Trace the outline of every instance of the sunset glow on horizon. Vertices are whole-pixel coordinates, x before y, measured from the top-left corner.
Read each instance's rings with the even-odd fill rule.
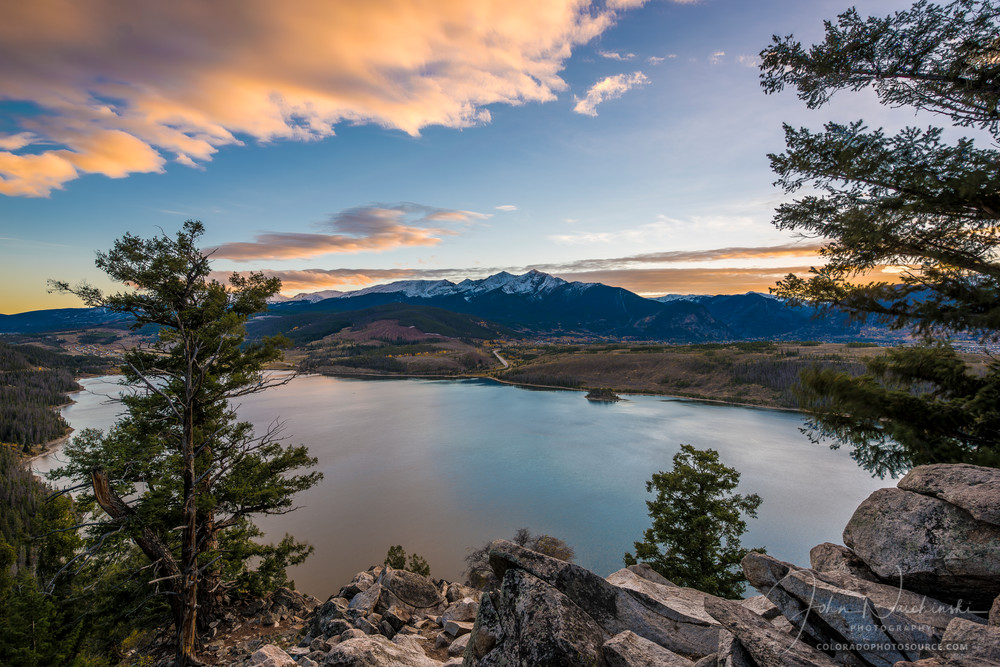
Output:
[[[899,124],[866,93],[839,95],[829,107],[810,112],[790,93],[766,97],[758,86],[757,53],[778,33],[814,40],[827,20],[848,7],[843,2],[774,0],[749,6],[737,0],[475,0],[170,2],[39,0],[0,6],[0,269],[3,280],[0,314],[81,305],[71,296],[46,293],[46,279],[102,281],[92,258],[123,234],[173,234],[186,219],[202,219],[217,274],[252,270],[282,277],[285,293],[358,288],[401,279],[481,278],[497,271],[541,270],[566,279],[620,286],[644,295],[764,291],[783,275],[821,264],[822,239],[795,238],[769,224],[775,208],[786,196],[773,186],[767,155],[783,150],[781,122],[816,127],[826,120],[866,119],[871,126]],[[870,0],[857,4],[859,12],[884,15],[911,3]]]

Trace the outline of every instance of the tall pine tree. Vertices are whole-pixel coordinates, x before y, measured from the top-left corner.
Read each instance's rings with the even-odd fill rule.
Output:
[[[804,374],[802,403],[811,415],[814,438],[850,445],[854,458],[874,475],[898,474],[915,465],[948,462],[1000,466],[1000,365],[992,359],[983,370],[974,368],[950,344],[956,334],[996,341],[1000,332],[1000,152],[993,148],[979,148],[969,137],[948,143],[941,128],[907,128],[891,136],[858,122],[828,123],[821,132],[785,126],[786,152],[769,156],[779,184],[790,194],[807,187],[807,194],[776,209],[775,226],[827,241],[822,254],[827,262],[806,277],[789,275],[775,290],[779,295],[845,310],[860,318],[874,316],[919,334],[921,345],[891,351],[873,360],[864,376],[853,377],[827,369]],[[807,49],[792,36],[778,37],[762,52],[761,83],[768,94],[792,85],[810,109],[824,105],[837,91],[872,89],[884,105],[926,111],[949,120],[953,126],[977,129],[995,142],[1000,136],[1000,8],[994,0],[958,0],[942,7],[922,0],[908,10],[882,18],[863,18],[852,8],[825,25],[825,40]],[[899,283],[866,281],[865,274],[883,264],[900,267]]]
[[[196,244],[205,230],[200,222],[188,221],[174,238],[163,235],[146,240],[127,234],[106,253],[98,253],[96,266],[129,289],[111,294],[85,284],[72,288],[67,283],[54,283],[54,288],[78,294],[86,304],[133,316],[135,329],[154,326],[159,332],[156,342],[128,350],[122,369],[126,413],[107,434],[83,433],[65,450],[70,462],[58,474],[91,482],[81,500],[101,507],[104,519],[88,529],[95,554],[98,547],[125,549],[127,540],[139,548],[153,566],[149,585],[166,595],[177,632],[177,666],[194,665],[198,634],[218,612],[221,597],[253,582],[264,586],[283,583],[284,565],[300,561],[310,549],[288,538],[273,547],[254,542],[261,534],[252,521],[256,515],[291,512],[293,495],[317,483],[321,474],[298,472],[315,463],[304,447],[282,445],[277,427],[257,435],[248,422],[238,420],[231,401],[281,383],[263,373],[264,365],[281,357],[282,339],[274,338],[248,344],[243,324],[253,315],[266,309],[266,300],[280,289],[280,281],[258,274],[232,275],[227,286],[210,278],[209,258]]]

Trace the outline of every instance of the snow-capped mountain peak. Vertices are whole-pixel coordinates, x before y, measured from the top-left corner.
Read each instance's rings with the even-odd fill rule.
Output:
[[[457,285],[460,292],[465,294],[467,298],[473,295],[484,294],[498,289],[507,294],[517,294],[537,297],[567,284],[564,280],[536,270],[531,270],[518,276],[504,271],[480,280],[465,280]]]
[[[278,294],[268,300],[272,303],[282,303],[294,301],[304,301],[312,303],[331,298],[338,298],[346,293],[336,290],[323,290],[321,291],[306,293],[301,293],[288,297]]]
[[[401,293],[408,297],[416,297],[427,298],[439,296],[445,296],[453,292],[456,285],[450,281],[446,280],[431,281],[427,280],[405,280],[386,284],[378,285],[347,293],[344,297],[351,298],[369,294],[384,293]]]

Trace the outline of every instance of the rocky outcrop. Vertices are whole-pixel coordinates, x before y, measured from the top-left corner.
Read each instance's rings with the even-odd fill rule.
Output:
[[[775,603],[802,638],[816,645],[872,646],[889,647],[869,650],[864,659],[867,664],[891,665],[898,661],[914,660],[928,654],[939,643],[948,624],[956,618],[983,623],[981,618],[954,606],[899,588],[858,578],[843,572],[819,572],[785,563],[763,554],[751,553],[744,559],[743,568],[749,582]]]
[[[716,598],[705,602],[705,609],[727,629],[739,642],[742,647],[759,667],[796,667],[800,666],[833,667],[837,664],[831,658],[802,642],[796,642],[794,638],[783,633],[771,624],[736,602]]]
[[[844,534],[849,547],[827,543],[812,549],[809,569],[754,552],[743,561],[744,574],[763,595],[739,601],[725,600],[674,585],[645,566],[631,566],[602,579],[580,567],[537,554],[500,540],[490,546],[490,564],[502,584],[500,592],[484,595],[464,658],[468,667],[523,664],[676,665],[755,667],[814,665],[872,667],[1000,664],[1000,628],[986,622],[988,604],[973,614],[967,606],[929,596],[929,589],[949,595],[974,592],[993,603],[997,578],[991,568],[1000,567],[992,524],[974,516],[988,517],[989,503],[961,485],[962,475],[990,493],[989,475],[971,466],[962,471],[916,469],[908,484],[922,492],[900,489],[879,490],[861,505]],[[886,575],[889,562],[903,571],[903,586]],[[994,624],[1000,616],[1000,603],[995,603]]]
[[[440,667],[442,663],[428,657],[422,647],[420,641],[411,636],[400,636],[391,641],[383,636],[373,635],[361,637],[349,638],[332,647],[319,664],[334,667]]]
[[[967,667],[1000,664],[1000,600],[995,590],[1000,569],[992,510],[995,473],[971,466],[927,466],[910,472],[897,489],[878,490],[859,507],[844,533],[848,547],[824,542],[812,550],[808,569],[753,551],[742,562],[744,574],[761,595],[742,600],[726,600],[672,583],[644,564],[630,566],[603,578],[577,565],[548,557],[503,540],[490,543],[489,560],[500,587],[488,593],[390,568],[372,567],[320,605],[303,621],[289,607],[302,608],[307,601],[293,592],[278,593],[253,612],[269,623],[280,618],[300,619],[305,637],[289,649],[258,643],[240,659],[218,663],[275,667],[361,666],[494,667],[521,665],[583,665],[622,667],[833,667]],[[950,599],[960,591],[988,601],[974,612]]]
[[[539,554],[500,539],[490,545],[490,564],[501,583],[500,591],[484,595],[466,654],[467,665],[542,664],[648,664],[692,664],[688,657],[700,657],[717,651],[720,625],[704,610],[705,593],[675,586],[645,566],[621,570],[604,579],[579,566]],[[541,632],[542,628],[564,628],[567,634],[578,639],[570,645],[552,641],[552,634]],[[669,658],[673,663],[657,662]]]
[[[602,645],[602,653],[605,661],[609,667],[693,667],[693,662],[641,637],[630,631],[625,631],[613,637]]]
[[[969,465],[937,465],[917,467],[900,481],[899,488],[879,489],[858,507],[844,531],[844,542],[879,578],[901,584],[904,588],[977,610],[987,610],[1000,591],[1000,526],[985,519],[995,518],[998,471]]]

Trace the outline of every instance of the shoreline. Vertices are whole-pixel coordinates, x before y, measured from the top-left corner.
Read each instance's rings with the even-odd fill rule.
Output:
[[[419,379],[452,380],[477,379],[488,380],[501,384],[518,387],[549,390],[588,392],[591,388],[571,387],[518,382],[487,375],[430,375],[408,374],[356,373],[320,371],[312,371],[301,375],[318,375],[347,378],[380,379]],[[663,400],[689,401],[705,403],[714,405],[738,407],[784,412],[801,413],[799,409],[780,406],[737,402],[720,399],[638,391],[614,390],[616,394],[639,396],[659,397]]]

